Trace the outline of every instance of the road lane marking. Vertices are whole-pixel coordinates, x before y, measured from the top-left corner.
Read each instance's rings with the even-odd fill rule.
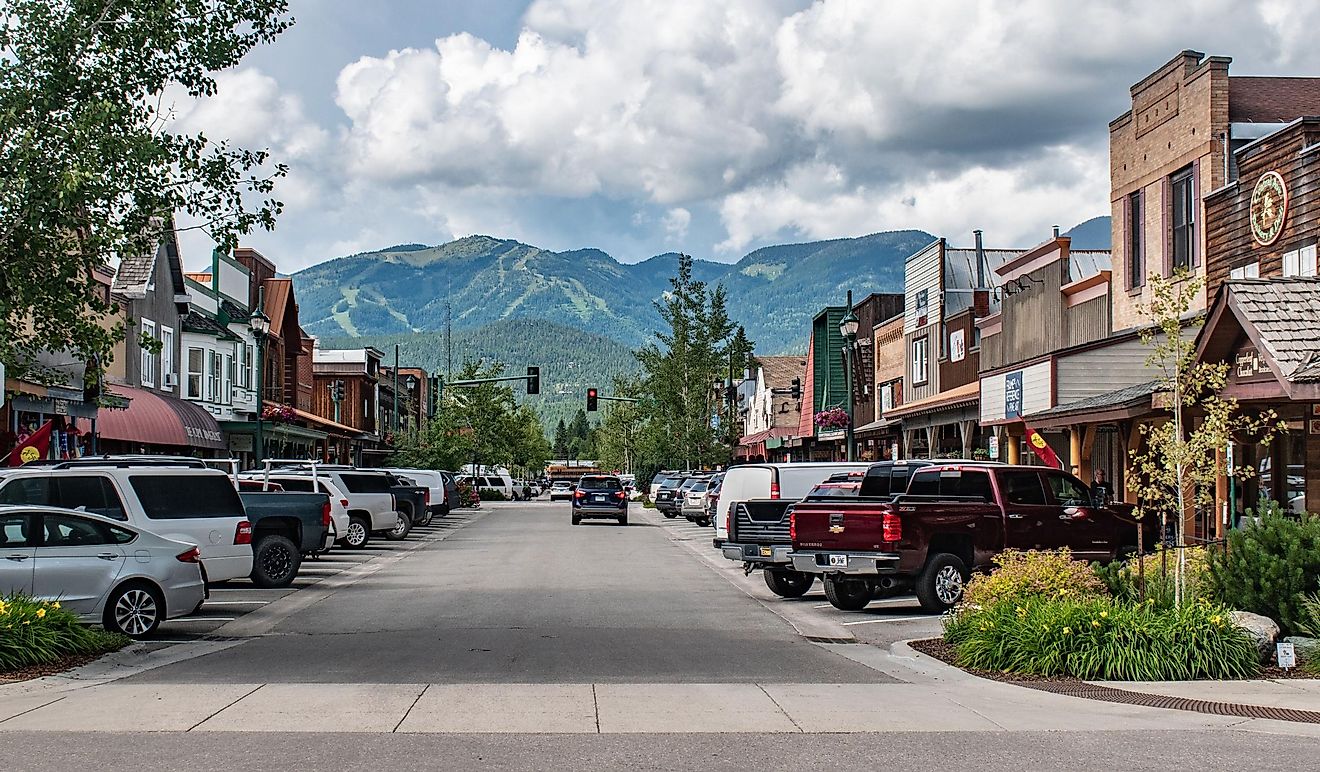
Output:
[[[907,621],[918,620],[925,620],[937,618],[929,615],[923,616],[895,617],[888,617],[855,621],[847,622],[841,623],[846,626],[885,622]]]

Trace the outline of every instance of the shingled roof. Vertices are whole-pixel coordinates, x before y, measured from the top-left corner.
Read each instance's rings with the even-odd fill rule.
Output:
[[[1284,379],[1296,383],[1320,382],[1320,278],[1290,278],[1286,279],[1256,279],[1234,280],[1227,282],[1225,290],[1231,294],[1231,302],[1241,319],[1256,329],[1262,346],[1277,365]]]
[[[805,375],[807,361],[805,356],[758,356],[757,360],[761,367],[767,388],[790,388],[793,377],[802,379]]]
[[[157,255],[163,250],[163,246],[143,254],[126,256],[121,259],[112,284],[112,292],[130,299],[141,299],[146,297],[155,270]]]

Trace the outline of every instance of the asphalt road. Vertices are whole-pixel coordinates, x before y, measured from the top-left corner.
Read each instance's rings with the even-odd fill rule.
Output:
[[[377,572],[349,584],[277,622],[266,635],[233,648],[148,671],[130,680],[137,682],[238,683],[250,682],[405,683],[749,683],[757,682],[874,683],[893,681],[888,676],[804,641],[791,626],[736,589],[671,539],[666,527],[647,523],[638,515],[628,528],[602,521],[571,526],[568,503],[543,501],[495,508],[441,541],[430,542]]]

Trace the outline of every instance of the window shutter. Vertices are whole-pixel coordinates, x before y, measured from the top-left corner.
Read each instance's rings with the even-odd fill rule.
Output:
[[[1172,187],[1170,178],[1166,175],[1161,182],[1161,229],[1163,236],[1163,245],[1161,263],[1162,275],[1166,278],[1172,275],[1173,248],[1173,236],[1171,219],[1172,199]]]
[[[1190,265],[1193,269],[1200,264],[1201,240],[1203,229],[1202,224],[1203,206],[1200,195],[1199,173],[1201,167],[1200,158],[1193,162],[1191,179],[1192,201],[1191,213],[1192,219],[1192,235],[1190,247],[1191,256]]]
[[[1300,258],[1299,275],[1306,277],[1313,277],[1317,276],[1317,245],[1314,244],[1304,247],[1300,251]]]
[[[1292,277],[1301,275],[1300,268],[1300,252],[1294,249],[1293,251],[1285,252],[1282,257],[1282,271],[1284,277]]]
[[[1122,245],[1123,255],[1117,263],[1124,266],[1126,277],[1126,287],[1130,289],[1138,286],[1135,268],[1135,256],[1131,254],[1134,239],[1133,230],[1135,226],[1132,216],[1132,195],[1122,197],[1121,201],[1122,211]]]

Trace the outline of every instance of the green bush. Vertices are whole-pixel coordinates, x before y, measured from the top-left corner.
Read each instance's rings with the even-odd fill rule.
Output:
[[[1226,551],[1211,551],[1209,569],[1213,595],[1220,601],[1234,608],[1263,615],[1275,619],[1287,635],[1296,632],[1304,621],[1303,596],[1320,590],[1320,517],[1313,515],[1294,516],[1284,512],[1276,505],[1271,505],[1260,512],[1260,520],[1229,532]]]
[[[1103,597],[1106,593],[1105,585],[1087,563],[1073,559],[1070,550],[1064,549],[1057,551],[1006,551],[993,558],[997,567],[990,574],[975,576],[966,587],[963,603],[969,607],[988,606],[1002,601],[1015,603],[1034,597]]]
[[[1320,639],[1320,593],[1312,593],[1301,598],[1302,617],[1299,623],[1299,631],[1303,636]],[[1299,653],[1300,667],[1311,675],[1320,676],[1320,657],[1307,657]]]
[[[60,607],[59,602],[47,602],[16,595],[0,599],[0,672],[53,663],[67,656],[97,654],[117,650],[131,642],[127,637],[89,628],[80,623],[76,615]]]
[[[1137,557],[1124,561],[1116,561],[1106,565],[1094,563],[1091,568],[1105,585],[1112,596],[1121,601],[1132,602],[1151,599],[1159,608],[1170,608],[1174,606],[1178,551],[1174,549],[1166,549],[1161,545],[1154,554],[1146,556],[1144,560],[1145,594],[1141,594],[1141,568]],[[1185,569],[1184,580],[1185,600],[1214,599],[1215,595],[1209,576],[1209,559],[1206,547],[1185,547]]]
[[[508,499],[501,491],[492,489],[483,489],[485,488],[479,490],[479,497],[481,501],[507,501]]]
[[[1067,676],[1082,679],[1125,680],[1174,680],[1244,678],[1259,672],[1258,653],[1249,635],[1231,622],[1227,607],[1199,600],[1177,608],[1160,608],[1152,603],[1129,604],[1102,597],[1075,598],[1066,596],[1053,598],[1035,597],[1019,603],[1000,602],[978,609],[963,608],[945,618],[945,639],[954,646],[959,664],[970,668],[1040,676]]]

